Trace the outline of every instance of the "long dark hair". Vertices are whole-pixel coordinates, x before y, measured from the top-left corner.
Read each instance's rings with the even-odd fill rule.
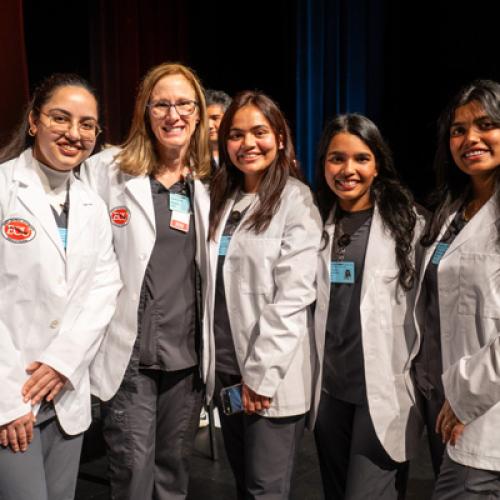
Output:
[[[437,127],[437,147],[434,159],[434,166],[436,177],[436,188],[430,199],[430,204],[433,209],[434,214],[427,224],[421,239],[422,246],[430,246],[436,239],[448,216],[460,207],[470,193],[470,176],[460,170],[453,160],[449,146],[450,130],[457,108],[461,107],[474,101],[481,105],[486,113],[496,126],[500,128],[500,84],[490,80],[475,80],[470,84],[463,87],[454,97],[439,117]],[[498,190],[496,202],[500,208],[500,191]],[[498,183],[500,176],[500,169],[497,169],[496,179]]]
[[[82,77],[76,74],[66,73],[55,73],[43,80],[36,88],[24,112],[21,122],[15,130],[9,141],[0,151],[0,163],[7,161],[20,155],[25,149],[34,145],[35,138],[29,134],[29,116],[31,112],[36,120],[39,118],[41,108],[48,102],[59,88],[68,86],[77,87],[81,87],[88,91],[98,102],[96,92],[88,82]]]
[[[264,231],[268,226],[280,203],[282,192],[289,177],[302,178],[296,163],[294,149],[289,128],[283,115],[274,101],[263,93],[252,91],[243,91],[236,96],[225,113],[219,128],[219,152],[220,166],[212,179],[210,196],[211,200],[211,206],[209,218],[209,238],[214,238],[216,230],[219,224],[227,200],[239,189],[243,187],[244,179],[244,174],[232,164],[227,149],[227,143],[234,116],[239,109],[246,106],[254,106],[261,112],[268,121],[280,145],[275,158],[272,163],[263,174],[258,193],[259,203],[255,211],[247,222],[247,228],[257,233]]]
[[[373,181],[370,192],[372,200],[376,203],[384,224],[389,230],[396,243],[396,258],[399,269],[399,282],[405,291],[411,289],[415,280],[416,272],[411,260],[412,246],[416,221],[413,198],[408,189],[402,185],[394,165],[392,154],[376,125],[366,117],[358,114],[346,114],[334,117],[325,127],[318,148],[316,171],[317,199],[321,215],[325,223],[330,213],[337,197],[327,184],[324,171],[326,157],[329,145],[333,137],[340,133],[347,133],[357,136],[370,150],[374,154],[378,174]]]

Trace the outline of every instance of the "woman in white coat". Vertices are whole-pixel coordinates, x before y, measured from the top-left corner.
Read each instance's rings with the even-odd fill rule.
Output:
[[[112,497],[121,500],[186,498],[188,488],[188,467],[202,402],[202,384],[200,378],[200,365],[207,366],[207,360],[202,360],[202,319],[201,297],[204,280],[209,198],[203,181],[209,175],[210,167],[206,110],[203,90],[193,71],[181,65],[164,63],[151,69],[142,82],[138,92],[132,123],[127,139],[121,148],[110,148],[90,158],[81,169],[81,177],[99,193],[107,205],[112,225],[114,243],[125,287],[118,298],[117,311],[109,327],[107,340],[111,357],[101,359],[103,369],[108,373],[107,396],[117,393],[103,408],[103,427],[108,455]]]
[[[216,400],[219,410],[225,447],[237,484],[237,494],[239,499],[288,499],[294,462],[312,395],[312,371],[311,360],[315,358],[310,304],[316,299],[314,283],[321,232],[320,217],[309,188],[299,180],[289,129],[283,116],[274,102],[264,94],[247,91],[238,95],[227,110],[219,128],[219,151],[221,162],[211,185],[209,302],[213,338],[211,346],[215,358]],[[220,389],[241,382],[244,413],[225,416],[219,396]],[[210,383],[207,392],[214,388]]]
[[[433,499],[461,499],[498,498],[500,494],[500,448],[498,437],[500,422],[500,193],[498,186],[500,167],[500,83],[480,79],[463,88],[453,99],[439,120],[438,145],[435,161],[438,182],[436,211],[422,238],[422,244],[427,247],[422,264],[416,311],[421,342],[415,348],[427,353],[420,358],[440,361],[421,365],[427,372],[426,380],[439,384],[445,401],[434,425],[447,445]],[[429,318],[435,319],[431,325]]]
[[[74,177],[72,172],[92,151],[99,132],[97,102],[94,94],[87,82],[78,76],[59,74],[48,78],[36,89],[27,110],[24,123],[0,155],[0,195],[0,287],[2,295],[0,306],[0,442],[0,497],[4,500],[69,500],[74,497],[83,433],[91,423],[90,392],[100,395],[99,373],[91,367],[116,303],[116,297],[121,285],[118,266],[113,250],[110,224],[104,204],[95,193]]]
[[[405,494],[405,463],[415,451],[420,428],[410,371],[410,352],[416,337],[412,318],[415,276],[415,237],[420,225],[410,193],[401,185],[388,148],[375,124],[365,117],[357,114],[336,116],[325,128],[319,147],[317,169],[318,202],[325,225],[317,279],[318,294],[315,312],[315,333],[319,360],[315,400],[316,420],[315,433],[325,497],[329,499],[395,499]]]

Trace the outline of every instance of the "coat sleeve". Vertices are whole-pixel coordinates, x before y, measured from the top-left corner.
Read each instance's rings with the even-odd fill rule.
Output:
[[[8,423],[26,414],[30,411],[31,407],[29,403],[24,403],[21,392],[23,385],[27,378],[20,352],[16,349],[7,328],[0,318],[0,371],[2,381],[0,385],[0,426]]]
[[[463,423],[467,424],[479,417],[496,404],[500,402],[500,333],[474,354],[463,357],[447,369],[442,377],[446,397],[458,419]]]
[[[89,288],[83,299],[76,317],[67,321],[63,319],[60,332],[44,351],[38,360],[49,365],[67,377],[73,388],[77,387],[82,377],[86,372],[99,347],[104,335],[105,330],[115,311],[117,295],[122,286],[120,278],[119,268],[112,242],[112,234],[108,216],[104,204],[99,200],[96,218],[98,222],[97,239],[100,245],[98,253],[96,268]]]
[[[273,302],[266,305],[262,311],[258,324],[258,332],[253,349],[245,361],[243,378],[245,383],[259,395],[271,397],[275,394],[305,336],[310,334],[307,320],[308,314],[307,308],[316,300],[316,289],[315,280],[322,229],[321,219],[308,188],[292,190],[282,202],[287,204],[288,211],[281,243],[281,250],[273,271],[275,293]]]

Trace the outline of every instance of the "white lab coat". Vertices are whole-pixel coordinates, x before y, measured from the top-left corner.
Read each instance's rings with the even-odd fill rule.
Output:
[[[466,424],[464,432],[455,446],[448,445],[448,454],[455,462],[475,468],[500,471],[500,443],[498,439],[500,426],[500,247],[498,241],[500,218],[494,195],[458,234],[440,261],[438,268],[438,287],[443,373],[442,377],[445,395],[458,418]],[[424,272],[436,247],[436,243],[427,249],[423,260],[417,298],[416,316],[418,324],[422,324],[425,312],[423,300],[419,300]],[[436,241],[439,241],[456,214],[451,214]],[[418,342],[413,355],[418,354]]]
[[[399,270],[395,254],[395,242],[389,231],[385,228],[377,206],[375,204],[365,256],[360,303],[361,332],[364,360],[366,389],[369,411],[377,436],[385,450],[394,461],[402,462],[410,458],[416,451],[422,428],[421,418],[415,402],[415,390],[410,374],[410,353],[417,339],[412,314],[416,287],[405,293],[398,281]],[[314,401],[314,412],[310,419],[315,419],[320,400],[326,325],[328,316],[330,296],[330,267],[332,246],[335,228],[332,212],[324,228],[329,237],[328,243],[320,252],[317,283],[318,293],[315,314],[315,332],[319,363],[316,370],[316,385]],[[424,222],[418,217],[415,242]],[[335,425],[334,416],[331,425]]]
[[[106,339],[96,358],[95,364],[106,376],[102,381],[102,390],[99,396],[102,400],[109,400],[118,390],[128,364],[137,335],[137,314],[141,289],[146,269],[156,240],[155,215],[149,177],[146,175],[134,176],[121,172],[114,158],[120,151],[113,146],[89,158],[81,167],[80,174],[82,180],[90,185],[104,199],[110,215],[115,208],[124,207],[128,210],[129,221],[123,225],[112,225],[114,243],[121,270],[124,286],[119,296],[116,312],[108,328]],[[209,206],[209,196],[205,184],[195,179],[193,208],[196,224],[196,261],[202,277],[202,296],[206,286],[205,272],[206,268],[206,246]],[[203,374],[206,380],[208,365],[207,352],[203,351]]]
[[[32,152],[28,149],[18,157],[0,166],[0,219],[2,235],[0,239],[0,288],[2,296],[0,306],[0,424],[5,424],[29,412],[31,407],[22,401],[21,388],[29,377],[24,368],[33,361],[46,363],[67,377],[68,381],[54,401],[55,409],[60,425],[68,435],[78,434],[87,429],[91,421],[90,393],[99,391],[92,383],[89,371],[91,363],[102,340],[105,329],[114,312],[117,294],[121,286],[118,266],[113,250],[110,225],[104,203],[89,189],[71,175],[69,196],[70,202],[67,251],[64,251],[55,220],[38,174]],[[9,221],[21,219],[31,227],[32,236],[21,242],[15,242],[12,238],[14,233]]]
[[[258,234],[245,228],[245,223],[254,211],[256,202],[248,209],[231,239],[223,267],[224,284],[227,308],[237,360],[244,382],[257,393],[272,398],[270,409],[259,412],[262,416],[277,417],[303,414],[309,410],[312,394],[312,368],[315,354],[310,305],[316,299],[315,278],[318,252],[321,236],[321,220],[309,188],[298,180],[290,178],[287,183],[282,194],[281,202],[267,229]],[[207,309],[210,313],[210,338],[211,360],[215,360],[215,350],[213,333],[213,317],[218,253],[220,238],[234,203],[234,198],[228,200],[214,239],[209,242],[210,270]],[[215,369],[212,362],[206,393],[212,395]]]

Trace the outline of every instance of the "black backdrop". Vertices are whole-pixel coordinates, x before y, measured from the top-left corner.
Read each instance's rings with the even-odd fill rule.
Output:
[[[228,1],[196,2],[192,0],[91,0],[76,2],[57,0],[6,0],[6,4],[21,5],[24,12],[24,35],[19,25],[8,26],[12,33],[26,42],[15,45],[20,57],[2,56],[2,62],[31,87],[44,76],[54,71],[77,71],[95,83],[101,96],[107,142],[118,142],[124,137],[129,123],[135,91],[141,75],[152,65],[167,60],[184,62],[196,70],[206,87],[221,88],[231,93],[247,88],[257,88],[268,93],[280,103],[297,137],[303,166],[310,172],[313,166],[311,158],[304,155],[305,145],[313,152],[317,136],[325,120],[337,112],[352,111],[364,112],[378,123],[395,153],[397,166],[420,200],[432,186],[431,164],[434,146],[434,123],[440,109],[459,86],[473,78],[484,77],[500,80],[496,2],[485,2],[460,9],[455,2],[397,2],[378,0],[276,0],[237,4]],[[304,90],[305,80],[300,72],[304,53],[322,60],[321,71],[309,75],[313,85]],[[307,91],[312,92],[312,102],[319,102],[321,110],[314,125],[315,134],[308,133],[311,126],[300,111],[308,102]],[[19,99],[11,101],[11,115],[20,115]],[[13,122],[2,118],[0,130],[4,135]],[[4,97],[13,92],[14,84],[3,82]],[[331,96],[355,95],[360,99],[340,100]],[[324,95],[318,100],[318,83]],[[310,34],[318,35],[315,42]]]

